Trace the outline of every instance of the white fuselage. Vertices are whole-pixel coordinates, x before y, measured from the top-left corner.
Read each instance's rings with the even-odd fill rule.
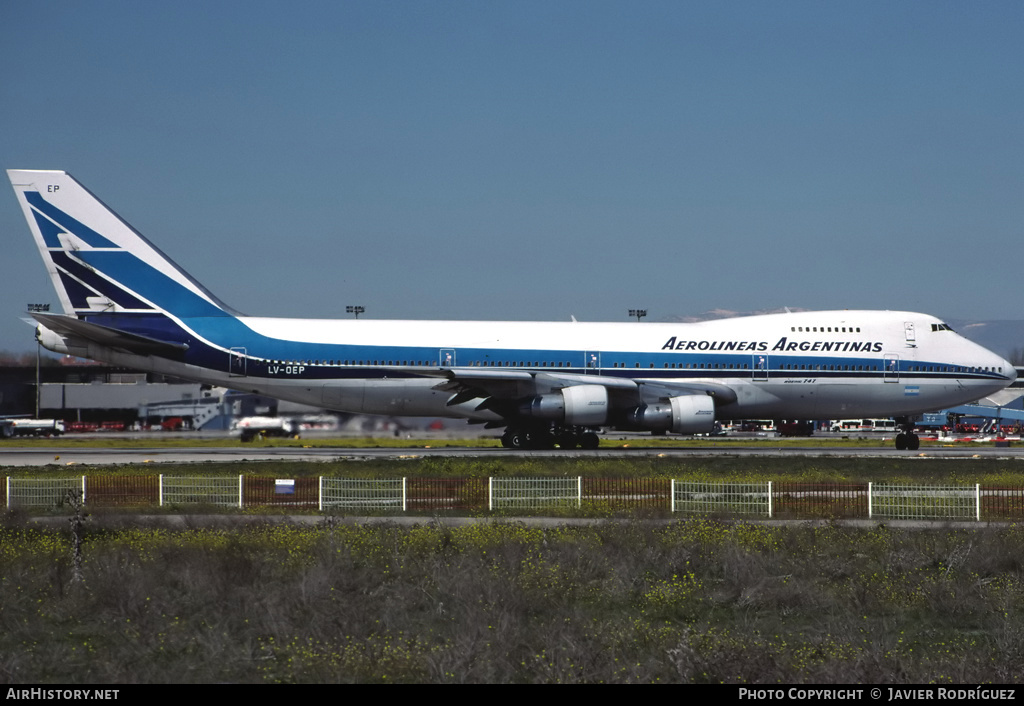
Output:
[[[230,340],[222,338],[213,318],[198,326],[187,318],[180,322],[212,348],[224,351],[223,369],[96,349],[89,355],[109,361],[348,412],[457,417],[491,421],[497,417],[474,401],[449,405],[452,393],[438,389],[442,370],[461,370],[484,374],[511,371],[609,377],[655,384],[707,384],[727,387],[735,394],[715,408],[718,419],[770,418],[805,419],[911,415],[977,400],[1008,385],[1015,378],[1014,368],[1004,359],[956,334],[935,317],[910,312],[826,311],[754,316],[694,323],[603,323],[344,320],[238,318]],[[243,365],[230,368],[231,353],[246,357]]]

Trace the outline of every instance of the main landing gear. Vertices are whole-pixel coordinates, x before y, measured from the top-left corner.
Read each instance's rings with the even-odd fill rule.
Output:
[[[580,448],[590,450],[597,449],[599,445],[599,436],[595,431],[582,427],[557,427],[553,428],[543,427],[509,427],[501,438],[502,446],[506,448],[521,449],[571,449]]]
[[[920,439],[914,432],[915,423],[906,417],[900,417],[895,419],[898,431],[895,440],[895,448],[898,450],[918,450],[920,446]]]

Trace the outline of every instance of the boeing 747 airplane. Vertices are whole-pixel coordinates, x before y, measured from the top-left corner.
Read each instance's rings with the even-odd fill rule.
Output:
[[[912,421],[916,415],[973,401],[1008,386],[1017,376],[1011,363],[962,337],[937,318],[920,313],[885,311],[821,311],[752,316],[690,324],[474,321],[312,320],[244,316],[223,303],[64,171],[8,170],[8,175],[61,302],[63,314],[33,312],[39,342],[49,350],[340,411],[371,414],[460,418],[505,430],[502,440],[507,447],[596,447],[601,428],[683,434],[709,433],[717,420],[894,417],[898,422],[897,448],[919,448]]]

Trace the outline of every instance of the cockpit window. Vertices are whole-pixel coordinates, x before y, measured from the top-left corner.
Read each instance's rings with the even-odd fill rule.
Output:
[[[934,323],[930,325],[933,332],[940,331],[948,331],[953,332],[953,329],[948,325],[944,323]]]

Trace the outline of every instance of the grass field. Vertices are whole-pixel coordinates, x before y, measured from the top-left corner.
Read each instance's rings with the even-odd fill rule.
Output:
[[[79,684],[161,682],[452,682],[1003,683],[1024,680],[1024,530],[1014,525],[969,529],[853,528],[830,523],[778,526],[723,522],[702,517],[657,525],[637,516],[586,526],[539,530],[510,520],[461,527],[380,524],[240,525],[228,515],[217,528],[166,529],[98,514],[82,530],[82,581],[75,581],[67,522],[45,530],[22,513],[6,513],[0,531],[0,682]],[[942,460],[915,456],[896,458],[562,458],[442,459],[159,465],[159,472],[278,475],[354,475],[359,477],[530,475],[640,476],[730,480],[836,480],[1024,484],[1017,462],[980,459]],[[155,473],[154,465],[80,469],[73,472]],[[33,468],[15,473],[52,473],[55,468]]]
[[[837,526],[772,527],[694,519],[659,527],[635,520],[545,531],[513,523],[454,528],[374,526],[260,526],[178,530],[107,526],[86,531],[82,582],[73,581],[67,532],[27,527],[19,517],[8,517],[0,533],[0,680],[8,683],[271,682],[495,682],[959,683],[1016,682],[1024,678],[1024,582],[1020,528],[965,530],[850,529]]]
[[[157,463],[66,466],[58,457],[51,466],[0,468],[0,475],[18,477],[62,474],[72,476],[78,474],[150,475],[159,473],[181,475],[253,475],[277,477],[334,476],[370,478],[423,477],[435,478],[456,477],[484,478],[491,476],[556,476],[676,478],[682,480],[714,480],[746,482],[772,480],[780,482],[896,482],[953,484],[970,483],[1024,487],[1024,461],[987,458],[961,458],[947,459],[915,455],[892,457],[838,457],[721,455],[673,457],[639,456],[633,458],[573,457],[485,457],[479,458],[427,457],[410,454],[405,459],[367,458],[358,460],[205,462],[201,463]]]

